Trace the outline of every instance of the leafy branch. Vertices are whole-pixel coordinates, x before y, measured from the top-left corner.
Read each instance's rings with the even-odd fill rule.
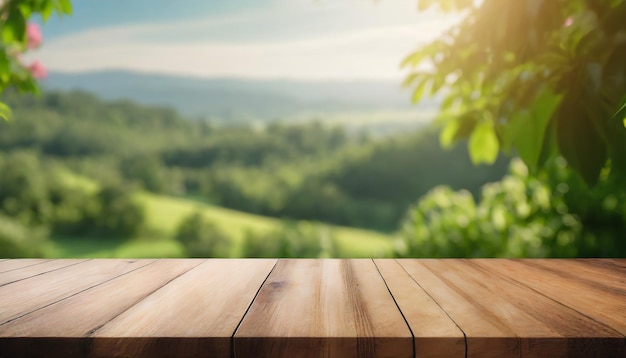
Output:
[[[52,14],[56,12],[60,15],[71,14],[72,10],[71,2],[67,0],[6,0],[0,6],[0,94],[13,85],[22,92],[39,93],[36,79],[45,76],[45,68],[37,60],[29,65],[23,64],[20,55],[29,50],[38,47],[41,43],[42,38],[38,25],[27,22],[34,14],[40,14],[43,21],[47,21]],[[11,119],[11,109],[5,104],[0,101],[0,116],[6,120]]]
[[[404,83],[414,89],[413,101],[418,101],[424,96],[443,92],[445,96],[438,121],[444,126],[441,136],[442,145],[448,146],[462,139],[468,139],[471,158],[476,163],[492,163],[500,150],[509,153],[515,151],[534,172],[541,169],[550,158],[560,155],[590,184],[595,184],[604,168],[610,168],[611,175],[626,180],[626,131],[623,120],[626,110],[623,99],[626,94],[626,11],[626,0],[534,0],[514,1],[484,0],[480,5],[470,0],[418,0],[418,9],[438,8],[441,12],[462,12],[464,18],[440,37],[406,57],[402,65],[414,69]]]

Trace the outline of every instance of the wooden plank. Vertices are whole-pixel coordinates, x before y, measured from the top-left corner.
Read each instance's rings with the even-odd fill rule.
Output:
[[[92,334],[93,339],[93,352],[94,356],[145,357],[162,356],[193,357],[198,356],[231,357],[231,337],[262,283],[267,277],[277,260],[272,259],[223,260],[213,259],[207,261],[181,276],[106,324]]]
[[[609,290],[620,294],[626,296],[626,272],[614,267],[594,264],[595,260],[587,259],[582,261],[578,260],[556,259],[535,259],[526,262],[534,266],[551,271],[560,275],[595,287],[600,290]]]
[[[486,357],[507,357],[520,356],[520,348],[515,333],[495,316],[488,313],[480,301],[471,300],[465,297],[460,289],[436,275],[424,265],[424,259],[399,259],[398,261],[411,276],[442,308],[460,328],[466,335],[469,357],[476,356],[476,352],[492,352]]]
[[[342,357],[413,357],[413,343],[410,331],[387,289],[372,260],[280,260],[261,290],[234,336],[234,357],[319,357],[323,356]]]
[[[509,277],[541,293],[546,296],[618,331],[623,335],[626,335],[626,297],[618,291],[610,290],[601,290],[584,282],[579,281],[569,276],[563,275],[531,265],[532,260],[477,260],[476,263],[493,271]]]
[[[400,265],[397,261],[388,259],[376,259],[374,261],[404,317],[409,325],[414,337],[415,357],[465,357],[465,341],[463,333],[441,308],[411,277]]]
[[[144,266],[125,275],[119,276],[105,283],[26,315],[0,326],[0,356],[54,356],[58,357],[77,356],[88,356],[91,343],[85,337],[163,286],[204,261],[189,259],[187,260],[160,260],[152,264]],[[55,337],[57,340],[46,339]]]
[[[480,303],[487,315],[493,315],[510,329],[518,338],[522,357],[570,357],[574,356],[588,357],[591,352],[603,356],[620,356],[626,354],[623,337],[620,333],[594,321],[583,315],[519,284],[512,280],[494,275],[487,269],[474,265],[471,260],[425,261],[426,266],[437,275],[457,288],[469,300]],[[486,352],[475,349],[471,342],[471,336],[468,332],[468,354],[478,356],[486,356]],[[489,347],[480,347],[484,350],[489,350]]]
[[[515,282],[490,275],[484,271],[477,271],[467,264],[457,260],[398,260],[415,279],[444,309],[466,334],[468,345],[468,356],[543,356],[549,351],[551,356],[575,356],[594,349],[609,354],[623,352],[624,344],[618,333],[554,302],[538,294]],[[590,338],[585,340],[570,339],[570,337],[585,337]]]
[[[280,260],[270,275],[275,260],[147,260],[132,262],[125,260],[48,260],[42,261],[6,260],[17,266],[0,274],[0,356],[225,356],[354,356],[462,356],[465,352],[463,332],[467,335],[468,357],[512,356],[529,357],[537,356],[626,357],[625,339],[626,311],[626,260],[528,260],[465,260]]]
[[[0,310],[0,325],[82,291],[153,262],[155,260],[114,260],[94,259],[41,275],[32,277],[12,284],[0,287]]]
[[[11,259],[0,262],[0,273],[19,269],[21,268],[39,264],[46,262],[46,259]]]
[[[626,274],[626,259],[567,259],[567,261],[577,262],[581,262],[587,265],[591,265],[595,266],[604,267],[609,270],[616,272]]]
[[[597,259],[595,260],[601,261],[605,261],[608,263],[610,263],[623,269],[626,269],[626,258],[623,258],[619,259]]]
[[[77,264],[81,262],[87,261],[87,259],[60,259],[58,260],[48,260],[39,264],[32,265],[18,269],[0,273],[0,286],[2,286],[34,276],[57,270],[58,269]]]

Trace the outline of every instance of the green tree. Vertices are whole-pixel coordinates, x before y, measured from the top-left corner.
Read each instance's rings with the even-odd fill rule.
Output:
[[[146,220],[145,208],[133,198],[134,191],[127,186],[121,183],[106,183],[99,191],[96,196],[99,206],[99,210],[94,210],[91,219],[92,223],[91,227],[95,234],[108,237],[131,237],[140,232],[144,225]]]
[[[42,247],[46,240],[47,233],[45,229],[41,227],[33,228],[32,225],[25,225],[15,219],[0,214],[0,257],[4,258],[41,257],[43,253]]]
[[[475,163],[496,161],[498,150],[515,151],[532,170],[543,168],[549,159],[559,155],[590,184],[595,183],[604,167],[610,167],[611,175],[624,181],[626,177],[626,41],[626,0],[522,0],[516,1],[486,0],[478,2],[471,0],[418,0],[419,9],[437,8],[443,12],[458,12],[463,18],[439,38],[410,54],[402,63],[414,69],[404,83],[414,89],[413,101],[419,101],[425,95],[444,94],[439,120],[445,125],[441,135],[442,144],[449,145],[463,138],[469,138],[470,155]]]
[[[176,238],[185,248],[188,257],[228,257],[232,244],[232,240],[228,235],[218,228],[214,222],[209,220],[200,212],[194,212],[183,220],[178,227],[176,234]]]
[[[44,169],[40,160],[36,153],[16,151],[0,158],[0,203],[0,213],[11,217],[26,225],[47,225],[50,221],[53,208],[49,199],[49,192]]]
[[[125,158],[120,161],[119,168],[120,172],[128,179],[137,181],[147,190],[154,192],[161,193],[166,191],[168,183],[168,178],[166,178],[162,163],[156,155],[141,154]]]
[[[264,257],[310,258],[334,257],[337,255],[336,238],[334,234],[330,228],[321,224],[303,221],[297,222],[285,221],[281,225],[270,231],[252,232],[250,231],[246,233],[242,247],[242,256],[255,258]]]
[[[45,71],[40,63],[36,62],[27,66],[23,65],[20,59],[20,54],[39,45],[41,41],[41,35],[37,26],[28,23],[29,17],[39,13],[44,22],[55,12],[61,15],[66,14],[71,14],[72,10],[71,2],[67,0],[4,0],[0,4],[0,94],[4,92],[9,86],[16,86],[20,91],[38,93],[38,88],[34,78],[44,75]],[[0,101],[0,116],[8,120],[12,114],[7,105]]]

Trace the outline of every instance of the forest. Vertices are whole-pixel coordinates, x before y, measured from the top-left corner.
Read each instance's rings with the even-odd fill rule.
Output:
[[[624,254],[624,245],[616,238],[625,232],[626,212],[624,193],[602,183],[587,191],[583,181],[556,159],[543,180],[533,177],[521,161],[501,156],[493,165],[473,166],[464,144],[449,150],[441,149],[438,139],[440,129],[436,126],[380,138],[365,133],[349,134],[340,126],[331,127],[314,121],[294,124],[275,122],[264,125],[219,125],[185,118],[170,108],[140,105],[127,101],[103,101],[85,92],[48,91],[39,96],[23,95],[8,90],[2,98],[13,110],[15,120],[0,123],[0,239],[3,255],[11,257],[64,254],[48,249],[51,243],[87,247],[83,254],[103,243],[140,242],[144,245],[171,243],[158,253],[167,256],[229,257],[307,257],[358,256],[359,234],[341,244],[339,228],[352,227],[377,234],[386,250],[371,251],[363,255],[444,257],[449,256],[530,256],[534,257],[607,256]],[[222,218],[195,209],[171,218],[171,230],[155,231],[154,198],[178,200],[274,218],[277,224],[248,228],[237,233],[221,222]]]
[[[85,92],[50,92],[37,97],[7,92],[3,98],[13,109],[15,121],[0,123],[0,141],[2,176],[2,213],[23,225],[24,232],[36,227],[53,235],[108,238],[131,237],[140,233],[146,212],[140,203],[131,201],[131,193],[143,191],[162,195],[188,198],[214,205],[294,222],[303,220],[370,229],[390,233],[397,227],[409,205],[439,182],[478,193],[482,184],[500,178],[507,167],[505,158],[494,167],[473,168],[462,147],[449,152],[439,149],[435,128],[411,134],[373,140],[366,134],[350,135],[340,127],[328,127],[316,122],[301,124],[272,123],[260,129],[249,125],[217,126],[184,118],[169,108],[139,106],[128,101],[104,102]],[[70,178],[89,180],[98,190],[82,190]],[[461,169],[467,174],[461,177],[453,174]]]

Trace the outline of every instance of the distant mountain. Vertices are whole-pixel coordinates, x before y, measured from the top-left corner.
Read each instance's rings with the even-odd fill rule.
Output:
[[[210,79],[121,71],[104,71],[73,74],[53,72],[42,84],[44,88],[68,90],[77,89],[86,90],[106,99],[129,99],[140,103],[172,106],[182,113],[192,117],[228,121],[266,120],[300,118],[304,116],[322,116],[340,113],[357,113],[423,111],[431,112],[437,108],[438,102],[434,100],[421,103],[419,107],[410,104],[410,91],[401,88],[399,83],[378,81],[324,82],[285,80],[254,80],[225,78],[221,79]]]

